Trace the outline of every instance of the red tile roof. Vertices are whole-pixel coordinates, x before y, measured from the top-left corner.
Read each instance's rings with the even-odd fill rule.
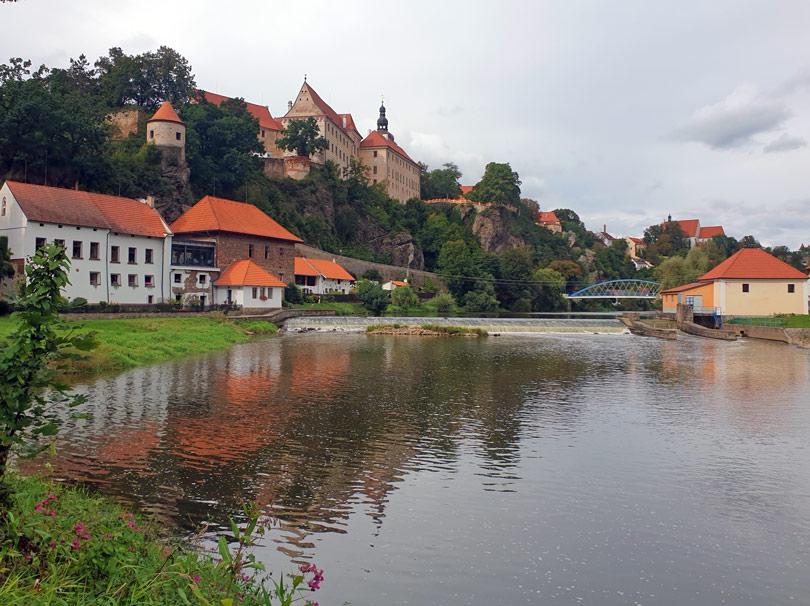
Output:
[[[724,279],[808,279],[805,274],[780,260],[761,249],[745,248],[736,253],[699,278],[701,281]]]
[[[294,267],[294,271],[295,275],[314,276],[318,277],[319,273],[318,270],[310,264],[306,258],[302,257],[295,257]]]
[[[327,279],[354,280],[355,278],[341,266],[334,261],[315,259],[308,259],[306,260]]]
[[[372,131],[366,138],[361,141],[360,148],[388,147],[388,148],[392,149],[414,164],[416,164],[399,145],[384,136],[377,131]]]
[[[346,118],[346,126],[345,131],[353,131],[358,133],[358,135],[360,134],[354,122],[353,117],[349,114],[340,114],[341,119]],[[341,125],[342,127],[342,122]]]
[[[159,121],[165,121],[183,124],[184,123],[179,117],[173,108],[170,102],[165,101],[151,118],[146,122]]]
[[[628,238],[637,245],[642,245],[642,246],[646,245],[646,244],[643,239],[632,237]]]
[[[403,281],[395,280],[391,280],[392,284],[398,286],[406,286],[408,285],[407,282]]]
[[[681,292],[704,286],[711,282],[706,281],[701,282],[697,282],[684,285],[668,289],[660,292],[660,294],[672,294]]]
[[[247,102],[245,102],[248,111],[251,115],[259,120],[259,123],[262,128],[279,131],[282,130],[282,126],[277,120],[272,117],[268,107]],[[201,91],[206,101],[218,106],[231,98],[206,91]]]
[[[309,84],[305,82],[302,87],[302,91],[305,87],[308,91],[312,100],[319,109],[337,126],[342,129],[342,119],[317,93]]]
[[[135,235],[141,235],[161,238],[172,232],[156,210],[143,203],[133,199],[73,190],[7,181],[6,183],[28,219],[34,221],[111,229],[114,232]]]
[[[710,226],[706,227],[700,227],[699,238],[702,239],[708,239],[713,237],[716,235],[725,235],[724,231],[722,226]]]
[[[699,224],[699,220],[697,219],[692,220],[672,221],[679,223],[681,229],[687,237],[696,237]],[[664,230],[666,230],[667,222],[664,222],[663,225]]]
[[[286,287],[286,284],[250,260],[237,260],[230,264],[213,285],[217,286],[243,286]]]
[[[254,235],[297,242],[303,241],[284,228],[254,205],[209,196],[205,196],[172,224],[172,231],[177,234],[184,233],[209,232],[223,231],[228,232]]]
[[[556,213],[551,212],[539,211],[537,221],[539,223],[546,224],[559,225],[560,221],[555,214]]]
[[[465,197],[467,193],[471,192],[474,188],[474,186],[468,186],[462,185],[460,186],[461,192],[461,197]]]

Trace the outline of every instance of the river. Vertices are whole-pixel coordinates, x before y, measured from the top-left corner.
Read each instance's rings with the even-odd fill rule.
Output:
[[[89,396],[93,419],[72,419],[62,431],[54,463],[57,475],[86,483],[186,530],[205,520],[223,532],[228,515],[237,517],[241,498],[267,505],[280,523],[255,553],[277,572],[292,571],[296,562],[313,561],[326,572],[323,587],[314,597],[323,605],[461,605],[574,604],[615,605],[810,604],[810,354],[786,345],[752,341],[722,342],[685,337],[671,342],[618,334],[549,334],[470,338],[430,338],[311,333],[283,335],[197,358],[140,369],[76,386]]]

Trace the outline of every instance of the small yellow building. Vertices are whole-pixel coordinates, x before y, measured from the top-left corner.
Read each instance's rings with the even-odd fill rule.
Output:
[[[715,312],[725,316],[768,316],[785,313],[808,314],[808,277],[800,271],[783,262],[761,249],[742,249],[699,278],[698,282],[662,291],[663,311],[674,313],[678,303],[691,304],[697,313]]]

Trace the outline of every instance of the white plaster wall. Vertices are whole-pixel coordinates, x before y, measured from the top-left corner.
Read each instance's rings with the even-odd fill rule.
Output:
[[[159,238],[112,233],[109,237],[106,253],[109,291],[109,302],[125,304],[146,304],[150,295],[155,303],[170,297],[165,285],[169,259],[166,248],[166,238]],[[113,246],[119,246],[119,263],[111,262],[111,251]],[[128,263],[128,254],[130,246],[136,249],[136,263]],[[112,286],[110,277],[114,274],[119,274],[121,286],[116,287]],[[145,253],[147,249],[152,249],[153,263],[145,263]],[[137,277],[137,286],[128,286],[128,277],[131,273]],[[153,276],[153,287],[147,287],[144,280],[147,275]]]
[[[8,244],[11,254],[11,259],[20,259],[25,257],[23,240],[27,219],[12,194],[8,185],[4,183],[0,191],[0,205],[5,198],[6,204],[6,215],[0,215],[0,235],[4,235],[8,237]]]

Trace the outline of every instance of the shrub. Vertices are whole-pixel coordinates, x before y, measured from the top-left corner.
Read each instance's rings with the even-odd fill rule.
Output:
[[[451,312],[455,306],[455,301],[452,295],[446,292],[442,292],[432,299],[437,311],[437,312],[444,314]]]
[[[284,300],[292,304],[301,304],[303,301],[303,295],[302,291],[295,283],[291,282],[286,287],[284,293]]]
[[[400,286],[392,291],[391,295],[394,305],[404,308],[408,308],[417,306],[419,302],[417,296],[411,287],[407,286]]]

